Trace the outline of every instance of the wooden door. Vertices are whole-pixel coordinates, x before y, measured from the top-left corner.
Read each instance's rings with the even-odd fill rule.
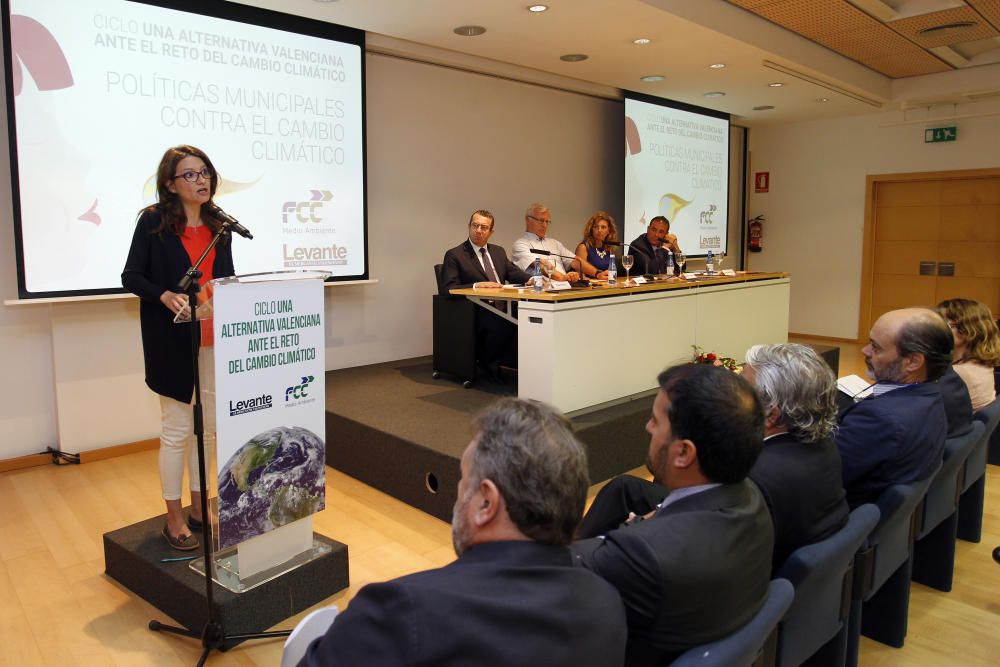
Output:
[[[874,180],[870,308],[868,313],[862,313],[860,336],[865,338],[872,322],[888,310],[917,305],[932,306],[947,298],[964,297],[984,302],[995,314],[1000,313],[1000,176],[985,176],[921,178],[919,174],[912,174],[908,180]]]

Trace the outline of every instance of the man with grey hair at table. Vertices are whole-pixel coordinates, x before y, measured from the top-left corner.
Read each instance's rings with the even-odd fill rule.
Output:
[[[772,517],[775,531],[775,545],[771,568],[776,571],[796,548],[826,539],[846,524],[849,513],[842,481],[840,456],[832,436],[836,423],[836,383],[832,370],[812,348],[803,345],[787,344],[754,345],[747,353],[743,376],[754,385],[763,405],[765,414],[764,447],[748,476],[761,490]]]
[[[525,218],[526,231],[512,245],[512,262],[520,268],[530,273],[536,258],[540,258],[540,267],[543,275],[557,281],[575,281],[579,279],[578,262],[575,257],[575,252],[570,250],[559,241],[547,235],[552,219],[551,213],[548,207],[539,203],[532,203],[526,211]],[[543,251],[544,255],[531,252],[533,250]]]
[[[370,665],[389,667],[408,665],[519,667],[523,665],[590,666],[623,665],[626,635],[624,606],[615,588],[591,572],[573,566],[569,545],[582,513],[589,484],[586,455],[566,418],[540,402],[509,398],[497,402],[474,421],[475,434],[461,458],[461,473],[452,520],[452,538],[458,559],[447,566],[363,587],[323,637],[311,644],[299,666]]]

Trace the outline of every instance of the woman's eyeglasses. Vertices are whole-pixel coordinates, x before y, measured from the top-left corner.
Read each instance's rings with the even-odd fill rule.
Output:
[[[205,166],[201,171],[188,170],[174,176],[173,179],[183,178],[185,180],[189,182],[195,182],[200,177],[206,180],[210,180],[212,176],[211,171]]]

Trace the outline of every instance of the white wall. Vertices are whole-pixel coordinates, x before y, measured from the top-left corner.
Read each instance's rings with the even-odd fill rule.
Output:
[[[1000,167],[1000,114],[950,122],[880,127],[904,119],[902,111],[750,129],[750,172],[770,171],[770,193],[749,195],[747,217],[766,214],[762,253],[748,253],[751,270],[784,270],[792,273],[790,328],[792,332],[853,339],[858,336],[858,326],[866,176],[872,174],[938,171]],[[924,127],[958,125],[958,139],[953,143],[923,144]],[[958,114],[1000,113],[1000,102],[994,101],[960,106]],[[909,116],[919,118],[923,110],[913,110]]]
[[[535,199],[551,206],[554,222],[550,233],[568,245],[578,240],[587,217],[602,207],[620,218],[623,206],[621,103],[382,55],[367,56],[368,177],[370,274],[379,284],[327,288],[327,369],[335,369],[430,354],[430,298],[435,289],[432,267],[448,249],[464,240],[470,211],[486,207],[496,215],[497,231],[492,240],[507,247],[523,229],[523,211]],[[0,309],[0,363],[5,371],[0,391],[0,460],[60,445],[69,452],[92,449],[156,436],[158,429],[155,397],[144,387],[135,301],[51,305],[7,306]],[[17,298],[7,139],[4,132],[0,153],[0,267],[3,299]]]

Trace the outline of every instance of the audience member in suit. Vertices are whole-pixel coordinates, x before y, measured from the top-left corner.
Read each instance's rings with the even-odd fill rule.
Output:
[[[594,574],[575,566],[568,547],[582,512],[589,483],[585,453],[566,418],[539,402],[504,398],[476,419],[476,433],[463,455],[452,525],[453,542],[458,559],[445,567],[363,587],[323,637],[312,643],[299,666],[367,665],[389,667],[408,665],[521,667],[527,665],[604,667],[623,664],[626,639],[625,610],[616,589]]]
[[[947,368],[937,382],[941,394],[947,422],[947,439],[965,435],[973,429],[973,407],[969,391],[966,384],[950,363]]]
[[[921,480],[932,474],[941,463],[947,423],[940,389],[937,382],[950,363],[953,344],[951,333],[944,319],[936,311],[920,308],[908,308],[885,313],[873,324],[868,343],[863,349],[869,376],[876,382],[872,396],[845,408],[840,414],[835,438],[842,460],[843,483],[850,507],[873,501],[890,485]]]
[[[549,207],[539,203],[533,203],[527,208],[525,216],[525,232],[512,244],[512,260],[516,266],[530,273],[534,271],[532,267],[537,259],[544,276],[559,281],[578,281],[580,276],[577,270],[579,263],[574,253],[559,241],[547,235],[552,219]],[[532,253],[531,250],[542,250],[551,253],[547,256]]]
[[[468,227],[469,237],[465,242],[447,251],[443,259],[441,282],[439,286],[441,294],[447,295],[450,289],[461,288],[471,288],[488,290],[501,288],[504,283],[522,284],[531,279],[529,275],[515,266],[508,258],[503,247],[487,243],[494,231],[494,217],[488,210],[478,210],[472,214]],[[476,320],[477,356],[481,366],[491,374],[497,377],[499,365],[516,366],[516,327],[501,316],[482,308],[476,308]],[[506,303],[497,301],[496,307],[505,312]]]
[[[989,308],[985,304],[969,299],[949,299],[938,304],[937,309],[948,322],[953,334],[955,345],[952,358],[954,369],[967,386],[973,410],[978,411],[991,403],[996,398],[995,379],[995,369],[1000,366],[1000,331]]]
[[[626,664],[636,667],[664,665],[689,648],[721,638],[747,623],[762,605],[769,584],[774,535],[771,520],[759,489],[746,477],[761,450],[764,418],[760,402],[752,387],[738,376],[720,367],[687,364],[666,369],[658,378],[660,388],[645,430],[651,434],[647,464],[656,485],[669,491],[646,515],[629,515],[626,524],[597,537],[585,532],[572,548],[580,564],[607,579],[618,589],[625,604],[628,626]],[[620,498],[601,493],[587,516],[609,513],[603,503],[609,503],[612,513],[621,509]]]
[[[677,242],[677,236],[669,233],[670,224],[665,216],[657,216],[651,219],[646,233],[636,238],[629,246],[629,254],[635,257],[635,272],[647,274],[663,274],[666,270],[668,251],[675,253],[681,252]]]
[[[834,398],[837,391],[833,373],[824,360],[810,347],[794,344],[756,345],[747,352],[743,377],[754,385],[763,404],[765,419],[763,449],[749,475],[761,490],[774,522],[775,540],[772,571],[776,571],[793,551],[802,546],[826,539],[847,524],[849,511],[841,478],[841,460],[832,436],[837,414]]]

